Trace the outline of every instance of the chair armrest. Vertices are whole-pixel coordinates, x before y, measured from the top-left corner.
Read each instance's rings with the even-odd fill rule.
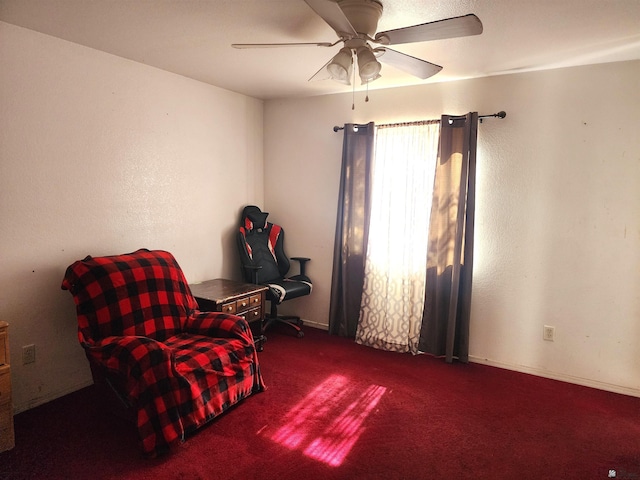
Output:
[[[253,265],[243,264],[242,267],[244,269],[246,273],[250,273],[251,281],[251,283],[258,284],[258,271],[263,268],[262,267],[261,265]]]
[[[139,336],[111,336],[92,344],[83,344],[87,354],[97,363],[103,366],[109,371],[123,375],[127,378],[139,378],[146,370],[160,368],[170,372],[172,368],[171,361],[172,357],[171,350],[164,344],[151,338]]]
[[[170,348],[164,344],[151,338],[139,336],[114,336],[105,338],[93,344],[83,344],[88,357],[103,367],[109,372],[123,378],[125,391],[119,392],[128,404],[135,406],[136,424],[143,452],[149,455],[153,455],[168,448],[171,443],[184,437],[184,431],[181,423],[177,420],[183,407],[181,402],[189,388],[188,382],[173,366],[173,355]]]
[[[183,329],[185,333],[207,336],[214,338],[236,338],[244,340],[249,344],[253,344],[253,339],[248,322],[242,317],[235,315],[218,312],[196,312],[187,319]]]
[[[310,261],[310,258],[304,257],[291,257],[291,259],[299,262],[300,270],[300,275],[305,276],[306,276],[305,270],[307,261]]]

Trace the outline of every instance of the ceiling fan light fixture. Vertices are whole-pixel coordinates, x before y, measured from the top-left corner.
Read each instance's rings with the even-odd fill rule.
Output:
[[[372,50],[368,47],[362,47],[357,50],[359,76],[363,84],[370,82],[380,77],[381,65],[377,60]]]
[[[374,77],[370,79],[362,79],[362,76],[361,79],[361,85],[365,85],[374,81],[382,77],[381,76],[380,74],[379,74]]]
[[[344,47],[332,59],[327,66],[327,69],[332,79],[344,84],[349,85],[353,62],[351,49]]]

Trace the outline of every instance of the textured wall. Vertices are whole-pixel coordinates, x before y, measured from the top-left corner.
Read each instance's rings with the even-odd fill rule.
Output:
[[[501,76],[416,87],[369,92],[370,103],[364,103],[364,93],[356,92],[355,112],[351,110],[352,94],[266,102],[265,109],[265,135],[266,209],[286,221],[289,251],[314,257],[308,269],[314,280],[314,294],[291,305],[310,321],[325,326],[328,322],[332,251],[341,154],[342,134],[333,132],[331,127],[352,121],[381,123],[436,118],[442,113],[459,114],[474,110],[484,114],[507,110],[506,120],[487,119],[479,126],[479,144],[475,260],[470,353],[477,361],[613,390],[640,395],[640,153],[640,137],[635,133],[640,122],[639,61],[635,61]],[[556,326],[554,343],[541,340],[544,324]],[[287,185],[283,190],[268,188],[276,180]]]
[[[14,402],[18,411],[43,402],[90,382],[88,366],[76,338],[76,320],[71,296],[59,288],[66,266],[83,256],[124,253],[143,247],[169,250],[176,256],[190,281],[238,274],[234,235],[242,206],[263,199],[262,166],[262,102],[143,65],[0,22],[0,266],[0,318],[11,324],[11,357],[14,382]],[[35,343],[37,363],[21,366],[21,346]]]

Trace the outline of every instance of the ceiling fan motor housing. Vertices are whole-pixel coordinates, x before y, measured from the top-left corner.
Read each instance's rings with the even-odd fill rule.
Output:
[[[366,35],[373,38],[377,30],[378,23],[383,11],[383,6],[378,0],[339,0],[338,4],[345,15],[357,33]]]

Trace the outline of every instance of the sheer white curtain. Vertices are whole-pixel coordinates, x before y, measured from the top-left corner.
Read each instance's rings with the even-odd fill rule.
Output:
[[[365,263],[365,276],[356,341],[361,344],[392,351],[417,353],[424,305],[428,235],[440,125],[439,120],[425,123],[377,127],[373,168],[372,196],[369,238]]]

